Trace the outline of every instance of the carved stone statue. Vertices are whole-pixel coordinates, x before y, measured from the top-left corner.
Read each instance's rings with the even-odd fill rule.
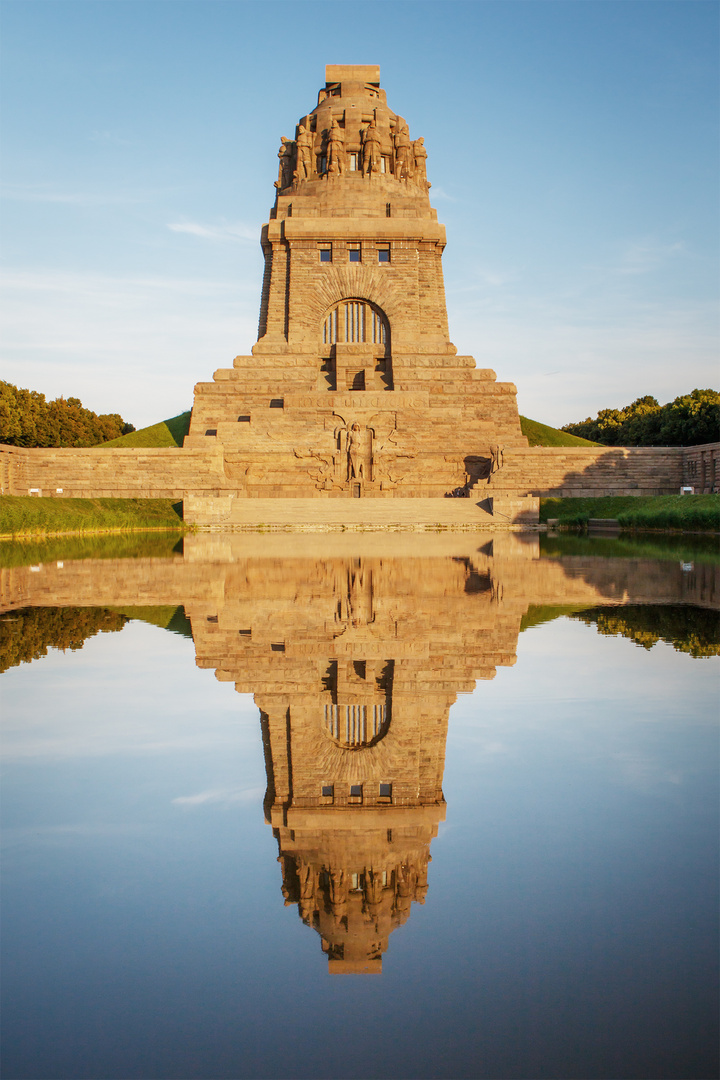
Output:
[[[497,445],[492,445],[490,449],[491,458],[490,475],[488,478],[488,483],[492,474],[502,469],[504,464],[504,447]]]
[[[300,884],[300,894],[302,898],[307,899],[313,896],[315,892],[316,883],[314,869],[309,865],[305,864],[301,864],[298,873]]]
[[[381,137],[373,119],[363,133],[363,175],[368,176],[374,173],[380,173],[381,169],[382,156],[381,149]]]
[[[382,876],[378,871],[372,870],[366,871],[364,885],[364,902],[366,911],[371,917],[376,918],[379,914],[382,906],[383,894]]]
[[[303,125],[299,125],[296,143],[297,147],[297,161],[294,176],[295,181],[301,181],[309,178],[312,174],[313,169],[312,162],[312,157],[314,141],[313,133],[307,131]]]
[[[329,887],[330,901],[333,907],[344,907],[348,901],[348,883],[347,876],[344,870],[340,869],[338,870],[332,870],[329,876]]]
[[[414,162],[413,177],[416,183],[428,190],[431,186],[427,179],[426,166],[427,156],[427,151],[424,145],[424,138],[420,137],[412,143],[413,149]]]
[[[411,178],[414,174],[414,159],[413,148],[410,141],[408,127],[406,123],[400,123],[394,135],[395,159],[395,179],[404,179]]]
[[[279,167],[278,181],[274,184],[279,191],[290,186],[292,182],[294,173],[294,161],[295,145],[293,141],[281,135],[281,145],[278,151]]]
[[[299,911],[302,919],[306,922],[311,923],[313,913],[316,907],[315,895],[316,887],[316,876],[312,867],[306,864],[301,864],[298,869],[298,873],[300,885]]]
[[[333,118],[327,137],[327,175],[338,175],[344,172],[344,134],[337,120]]]
[[[337,928],[346,916],[347,911],[349,890],[347,876],[343,869],[331,871],[329,882],[329,899],[334,922]]]
[[[348,458],[348,480],[364,478],[364,466],[361,441],[361,431],[359,423],[354,422],[347,434],[346,446]]]

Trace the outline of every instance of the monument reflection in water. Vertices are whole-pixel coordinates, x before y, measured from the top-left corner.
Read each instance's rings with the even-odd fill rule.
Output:
[[[66,561],[4,571],[3,609],[72,605],[86,607],[183,604],[191,623],[198,667],[214,669],[219,680],[234,682],[238,692],[253,693],[260,712],[267,777],[265,812],[278,843],[285,904],[297,904],[302,921],[319,933],[331,973],[379,973],[391,933],[427,895],[431,843],[446,812],[442,788],[449,711],[458,693],[473,691],[477,679],[492,679],[498,666],[513,665],[522,621],[530,606],[589,608],[633,603],[717,605],[717,567],[699,565],[690,572],[677,561],[598,559],[586,556],[539,560],[537,537],[497,533],[490,537],[377,535],[358,540],[350,535],[281,537],[234,534],[186,537],[183,553],[170,558]]]

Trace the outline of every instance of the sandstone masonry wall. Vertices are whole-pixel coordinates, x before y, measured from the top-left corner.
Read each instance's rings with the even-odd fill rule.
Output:
[[[198,438],[195,445],[180,449],[31,449],[0,446],[0,493],[18,495],[35,494],[50,497],[184,498],[189,495],[234,495],[238,497],[336,497],[341,493],[319,490],[307,480],[314,463],[309,454],[305,461],[297,457],[292,447],[272,442],[265,432],[257,438],[247,431],[248,449],[262,459],[261,444],[265,438],[265,454],[261,466],[266,480],[250,487],[238,468],[239,452],[231,453],[213,437]],[[646,448],[556,448],[516,446],[504,449],[502,466],[487,479],[478,480],[470,490],[475,500],[500,494],[550,496],[656,495],[678,493],[682,484],[693,486],[700,493],[718,490],[720,443],[694,447]],[[463,464],[438,451],[435,455],[436,480],[404,490],[374,491],[374,497],[419,498],[441,497]],[[298,469],[301,481],[289,482],[286,469]]]
[[[717,492],[720,488],[720,442],[698,446],[683,448],[683,485],[692,486],[697,494]]]
[[[188,491],[198,488],[209,494],[219,494],[226,489],[222,453],[215,445],[200,449],[41,448],[33,449],[0,446],[0,473],[3,494],[66,498],[91,498],[106,497],[129,498],[165,498],[182,499]]]

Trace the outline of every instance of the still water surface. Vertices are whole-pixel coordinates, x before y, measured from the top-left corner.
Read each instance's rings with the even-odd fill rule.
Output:
[[[510,536],[215,536],[184,540],[116,541],[76,548],[3,549],[0,693],[3,707],[3,1074],[4,1078],[236,1078],[255,1077],[700,1078],[716,1076],[717,958],[718,563],[714,546],[663,550],[646,545]]]

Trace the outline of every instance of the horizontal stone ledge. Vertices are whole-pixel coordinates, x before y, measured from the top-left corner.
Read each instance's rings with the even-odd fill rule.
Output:
[[[302,393],[292,392],[283,396],[285,408],[291,407],[333,409],[342,407],[357,411],[371,409],[392,411],[397,408],[427,408],[429,404],[429,396],[427,391],[404,392],[400,391],[379,391],[368,390],[347,392],[339,391],[322,391],[314,393]]]
[[[430,217],[397,218],[377,217],[360,218],[347,216],[324,217],[304,219],[295,217],[272,221],[268,225],[268,237],[269,241],[292,240],[382,240],[410,241],[427,240],[445,245],[446,241],[446,228]],[[387,264],[372,264],[372,271],[392,275],[394,265],[392,261]],[[317,270],[331,269],[338,264],[331,263],[317,264]],[[358,266],[368,268],[368,262]]]
[[[308,829],[314,833],[318,829],[340,830],[373,829],[382,830],[415,826],[422,822],[432,827],[445,820],[446,806],[444,802],[427,805],[395,806],[391,805],[367,807],[360,804],[352,804],[342,808],[329,805],[320,805],[314,808],[304,808],[290,807],[287,811],[287,826],[296,830]],[[282,810],[278,807],[273,807],[273,817],[282,818]]]
[[[278,498],[236,498],[230,495],[215,499],[192,494],[185,499],[184,514],[186,522],[200,526],[257,527],[266,526],[310,528],[355,528],[392,527],[453,528],[457,527],[488,528],[518,524],[535,524],[538,519],[538,504],[536,499],[522,495],[493,493],[491,503],[484,491],[480,499],[449,499],[437,497],[351,498],[344,494],[338,498],[329,498],[321,496]]]

